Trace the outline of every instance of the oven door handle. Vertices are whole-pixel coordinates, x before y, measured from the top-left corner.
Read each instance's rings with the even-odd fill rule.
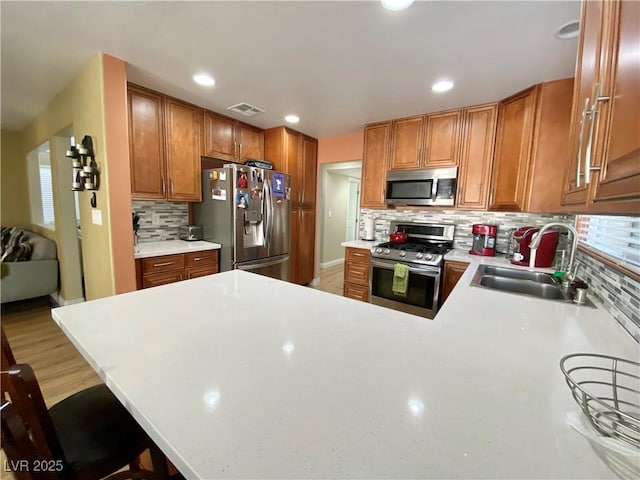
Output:
[[[419,275],[426,276],[436,277],[440,275],[440,268],[430,267],[418,268],[409,266],[409,272]],[[371,267],[374,268],[374,267],[381,268],[388,270],[393,270],[395,263],[402,263],[400,262],[393,262],[391,263],[375,261],[371,260]]]

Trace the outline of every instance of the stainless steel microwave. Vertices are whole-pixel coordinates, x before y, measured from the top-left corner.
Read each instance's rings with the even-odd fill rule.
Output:
[[[457,167],[448,167],[446,168],[435,168],[401,171],[392,171],[387,174],[387,181],[385,199],[386,205],[405,206],[453,206],[455,201],[457,174]]]

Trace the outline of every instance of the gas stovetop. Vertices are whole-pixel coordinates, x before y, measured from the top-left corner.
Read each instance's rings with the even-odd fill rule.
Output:
[[[371,248],[372,257],[408,262],[409,263],[420,263],[430,265],[439,265],[442,260],[443,255],[451,249],[451,245],[435,244],[428,244],[417,242],[409,241],[403,244],[397,244],[390,242],[383,243]]]
[[[371,248],[372,257],[396,261],[434,266],[438,266],[442,263],[443,257],[448,251],[452,249],[454,225],[448,225],[421,223],[411,223],[391,222],[391,231],[401,231],[408,234],[408,241],[400,244],[389,242],[382,243]]]

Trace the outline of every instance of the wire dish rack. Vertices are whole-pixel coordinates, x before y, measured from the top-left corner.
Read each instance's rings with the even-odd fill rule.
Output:
[[[640,363],[620,358],[599,354],[577,353],[564,356],[560,362],[560,367],[574,398],[593,427],[603,435],[617,439],[640,450]]]

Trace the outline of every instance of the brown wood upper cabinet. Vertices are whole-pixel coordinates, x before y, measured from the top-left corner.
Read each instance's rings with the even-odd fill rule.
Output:
[[[391,133],[391,128],[392,122],[385,122],[365,126],[364,131],[364,141],[363,152],[360,206],[363,208],[385,208],[385,199],[386,173],[388,169]]]
[[[628,0],[602,1],[582,2],[580,41],[576,69],[576,81],[572,114],[570,159],[565,178],[563,204],[567,210],[574,212],[620,213],[637,213],[640,209],[640,116],[638,112],[640,101],[640,2]]]
[[[458,165],[459,146],[462,121],[462,109],[449,111],[395,120],[392,123],[391,146],[389,170],[404,170],[422,168],[454,166]]]
[[[166,140],[168,183],[167,199],[181,201],[201,201],[200,160],[199,121],[200,109],[195,106],[167,97],[165,105],[166,119]]]
[[[397,120],[392,121],[391,160],[389,170],[403,170],[420,168],[423,163],[422,153],[424,138],[425,115]]]
[[[489,202],[489,210],[496,210],[542,212],[560,212],[563,173],[566,168],[568,145],[573,79],[570,78],[536,85],[516,94],[500,102],[498,112],[498,123]]]
[[[129,83],[128,90],[129,139],[132,195],[132,199],[162,199],[180,201],[201,201],[199,138],[199,122],[200,110],[197,106],[191,105]]]
[[[250,158],[257,159],[264,159],[264,132],[260,129],[213,112],[205,110],[203,114],[203,128],[201,152],[203,156],[226,160],[243,162]]]
[[[291,178],[291,196],[292,208],[300,207],[309,208],[315,208],[316,198],[317,144],[317,140],[287,127],[275,127],[264,132],[265,137],[265,159],[273,163],[276,170],[289,174]]]
[[[493,158],[496,126],[497,120],[497,103],[465,108],[462,117],[463,129],[461,145],[460,162],[457,189],[457,208],[486,210],[488,201],[489,185],[491,174],[491,166]]]
[[[429,114],[426,118],[427,119],[426,146],[426,151],[423,162],[423,167],[441,167],[454,166],[458,165],[459,146],[463,113],[460,109],[433,114]]]

